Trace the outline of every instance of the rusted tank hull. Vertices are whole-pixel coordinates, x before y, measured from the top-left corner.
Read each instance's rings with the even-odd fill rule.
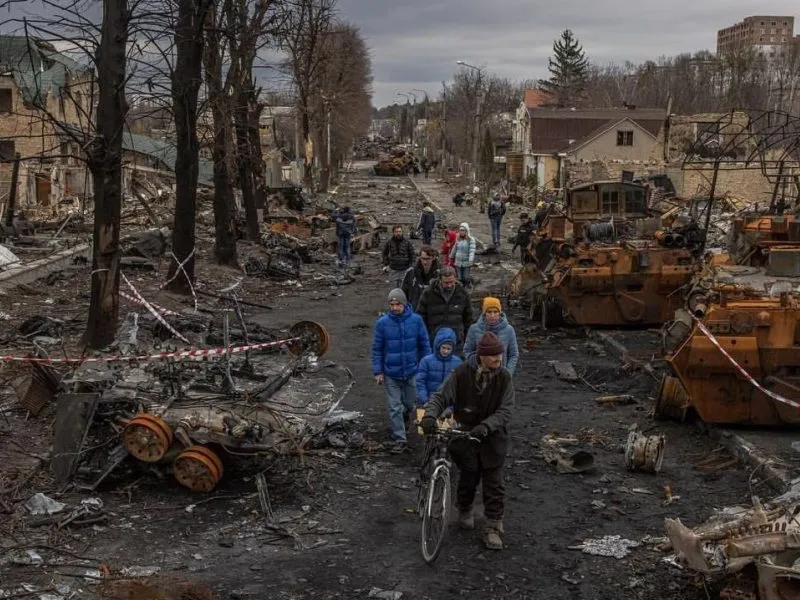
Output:
[[[548,297],[559,302],[563,308],[567,319],[581,325],[622,327],[629,326],[659,325],[669,320],[683,302],[681,290],[692,278],[694,269],[692,256],[687,250],[656,247],[618,246],[590,247],[576,250],[574,255],[567,258],[559,258],[546,270],[547,282],[544,287]]]
[[[690,406],[703,421],[710,423],[772,425],[800,423],[800,410],[769,397],[740,372],[701,329],[696,324],[686,339],[666,358],[678,382],[669,377],[662,386],[656,412],[663,416],[683,415]],[[747,299],[709,307],[701,320],[720,345],[752,378],[766,389],[792,401],[800,402],[800,311],[789,299]]]

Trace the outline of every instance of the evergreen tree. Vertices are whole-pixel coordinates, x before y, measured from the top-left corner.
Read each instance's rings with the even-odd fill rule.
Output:
[[[588,67],[588,62],[583,49],[571,30],[567,29],[562,34],[560,38],[554,42],[553,47],[554,56],[548,59],[548,68],[551,75],[548,80],[539,80],[540,87],[553,95],[554,101],[559,107],[571,107],[578,103],[585,89]]]

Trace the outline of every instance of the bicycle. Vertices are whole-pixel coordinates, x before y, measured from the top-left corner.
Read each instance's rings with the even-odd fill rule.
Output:
[[[451,500],[451,484],[450,475],[452,463],[449,457],[447,446],[452,439],[460,438],[476,442],[481,442],[469,432],[452,428],[446,429],[439,428],[435,434],[428,436],[424,457],[420,472],[417,510],[422,519],[421,538],[421,550],[425,562],[430,565],[437,559],[442,547],[448,526]]]

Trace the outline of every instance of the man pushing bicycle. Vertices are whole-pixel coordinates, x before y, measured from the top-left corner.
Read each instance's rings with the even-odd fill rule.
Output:
[[[483,480],[483,501],[486,524],[482,535],[487,548],[499,550],[503,548],[502,541],[505,491],[503,480],[503,470],[508,444],[508,430],[515,399],[511,375],[502,365],[503,345],[494,333],[486,332],[479,340],[476,353],[469,355],[465,363],[453,370],[439,390],[431,395],[421,423],[424,433],[431,435],[437,432],[437,419],[449,406],[453,406],[453,415],[460,428],[470,430],[471,435],[482,442],[477,444],[466,438],[457,438],[450,441],[449,452],[460,471],[456,504],[459,510],[459,525],[466,529],[474,529],[473,504],[478,484]]]

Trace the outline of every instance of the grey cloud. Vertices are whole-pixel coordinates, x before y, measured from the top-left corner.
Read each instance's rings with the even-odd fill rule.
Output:
[[[668,3],[658,0],[570,0],[559,3],[524,0],[494,0],[478,2],[466,0],[406,0],[401,3],[359,0],[339,0],[340,16],[359,26],[372,50],[375,95],[374,104],[379,107],[397,101],[396,92],[419,88],[438,94],[442,80],[450,80],[458,67],[454,61],[461,59],[513,80],[545,77],[553,42],[566,27],[572,29],[583,45],[590,60],[598,64],[635,62],[705,49],[714,51],[717,30],[752,14],[796,14],[797,0],[773,0],[758,6],[744,0],[706,0],[702,2],[678,0]]]

